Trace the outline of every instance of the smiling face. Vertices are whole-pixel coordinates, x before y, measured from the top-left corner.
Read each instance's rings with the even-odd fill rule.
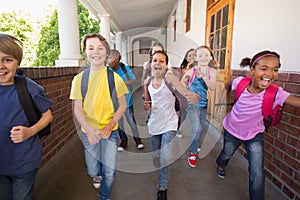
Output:
[[[257,62],[253,68],[253,65],[250,69],[251,75],[252,73],[253,79],[252,86],[256,89],[263,90],[270,86],[277,78],[278,75],[278,71],[280,66],[280,62],[278,58],[274,56],[267,56],[269,57],[264,57],[262,58],[258,61]]]
[[[189,53],[188,51],[187,58],[186,57],[187,61],[191,64],[194,64],[195,60],[195,51],[193,50],[192,49]]]
[[[14,84],[14,76],[16,72],[16,71],[20,66],[18,63],[17,59],[10,55],[4,53],[0,51],[0,85],[7,85]]]
[[[107,55],[107,51],[105,47],[102,43],[99,38],[95,37],[91,38],[88,38],[86,41],[86,48],[85,53],[88,60],[91,64],[91,67],[104,67],[106,63]]]
[[[155,77],[163,77],[167,69],[167,60],[166,56],[162,53],[156,53],[155,55],[154,53],[151,64],[151,68],[153,72]]]
[[[196,54],[195,59],[198,63],[198,66],[208,66],[209,62],[213,59],[212,58],[211,54],[209,50],[205,48],[198,48]]]

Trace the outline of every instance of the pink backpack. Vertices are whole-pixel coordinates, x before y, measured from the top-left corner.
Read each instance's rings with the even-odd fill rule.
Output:
[[[266,89],[265,93],[262,106],[262,113],[264,117],[265,131],[268,132],[268,129],[272,127],[277,125],[280,121],[282,114],[283,110],[281,105],[277,105],[272,109],[278,89],[278,85],[272,84]],[[251,78],[246,77],[241,80],[237,86],[236,91],[235,102],[236,102],[242,93],[252,81],[252,78]]]

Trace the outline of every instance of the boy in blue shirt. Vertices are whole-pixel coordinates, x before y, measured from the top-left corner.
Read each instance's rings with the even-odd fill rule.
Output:
[[[21,63],[23,55],[23,46],[21,41],[11,35],[0,33],[0,40],[0,121],[1,121],[0,132],[0,199],[7,199],[30,200],[34,199],[32,193],[38,168],[41,163],[42,151],[41,143],[37,133],[48,125],[52,121],[53,117],[50,108],[53,102],[45,97],[44,90],[42,87],[27,77],[26,80],[28,90],[35,105],[43,115],[36,124],[30,126],[27,118],[19,100],[15,82],[15,74]]]
[[[121,53],[117,50],[112,50],[110,54],[110,68],[118,74],[119,74],[125,83],[128,89],[129,93],[125,95],[127,104],[127,108],[125,112],[125,115],[128,123],[131,128],[133,134],[133,138],[136,144],[136,148],[139,149],[143,149],[144,145],[141,140],[139,136],[139,134],[134,114],[133,101],[132,96],[131,85],[136,78],[129,67],[121,62],[120,63],[121,57]],[[124,151],[125,148],[127,148],[128,139],[125,132],[123,119],[122,119],[118,121],[119,127],[119,134],[121,141],[118,148],[118,151]]]

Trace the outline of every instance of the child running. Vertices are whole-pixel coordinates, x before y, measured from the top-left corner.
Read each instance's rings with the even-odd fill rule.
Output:
[[[108,69],[106,66],[110,51],[109,45],[105,38],[98,34],[86,34],[82,40],[82,51],[85,55],[90,63],[90,71],[88,81],[88,87],[84,100],[83,97],[81,88],[83,75],[82,72],[75,76],[72,82],[72,86],[70,94],[70,99],[72,99],[74,104],[73,108],[75,116],[82,128],[82,136],[84,147],[85,157],[88,173],[93,179],[93,184],[95,188],[100,188],[98,195],[99,200],[106,200],[110,198],[113,184],[116,172],[117,144],[118,142],[118,127],[117,123],[124,113],[126,109],[126,102],[125,95],[128,91],[126,86],[121,77],[114,72],[110,71],[113,75],[115,84],[115,88],[119,105],[115,112],[113,102],[110,96],[110,89],[108,81]]]
[[[181,94],[185,96],[190,103],[194,103],[199,101],[199,96],[189,91],[184,87],[182,85],[178,79],[171,70],[167,72],[168,57],[166,53],[162,51],[158,51],[153,54],[151,65],[154,76],[147,79],[144,83],[144,89],[145,99],[144,106],[145,110],[151,109],[148,121],[148,129],[150,136],[150,150],[153,156],[153,165],[160,169],[160,173],[158,183],[158,192],[157,200],[167,200],[167,186],[170,173],[170,165],[172,161],[172,153],[174,144],[173,140],[177,132],[178,120],[178,116],[175,110],[175,97],[166,84],[168,84],[172,87],[176,88]]]
[[[23,56],[23,45],[21,41],[14,37],[4,33],[0,33],[0,110],[0,122],[1,120],[0,132],[0,200],[7,200],[13,199],[20,200],[34,200],[33,194],[32,194],[36,177],[42,158],[42,146],[39,137],[37,133],[47,126],[51,122],[53,118],[50,106],[54,103],[45,96],[45,92],[43,88],[35,82],[26,77],[26,84],[33,102],[36,107],[43,115],[38,122],[31,126],[27,118],[23,107],[20,101],[16,87],[15,76],[17,69],[19,69]]]
[[[181,80],[184,86],[187,86],[191,92],[194,92],[200,96],[200,101],[195,104],[188,104],[187,110],[186,110],[191,123],[190,146],[189,150],[188,163],[191,167],[196,167],[196,156],[202,134],[207,130],[206,125],[206,117],[208,102],[207,95],[208,89],[215,90],[216,86],[217,70],[209,65],[210,62],[213,61],[215,66],[217,66],[214,57],[213,53],[209,47],[205,46],[200,46],[195,50],[196,54],[195,59],[197,62],[197,66],[195,66],[186,72]]]
[[[225,178],[225,167],[227,166],[230,159],[240,145],[244,144],[248,159],[249,185],[249,194],[250,200],[263,200],[265,196],[264,191],[265,186],[264,165],[264,144],[263,133],[265,130],[265,126],[263,121],[262,106],[263,101],[266,90],[277,78],[280,65],[280,57],[278,53],[270,51],[263,51],[254,55],[252,59],[248,58],[244,58],[241,62],[241,67],[249,66],[252,79],[251,83],[247,87],[242,93],[234,104],[232,109],[223,120],[223,125],[225,130],[224,135],[224,142],[222,150],[216,161],[217,165],[216,173],[221,178]],[[286,103],[299,108],[300,106],[300,98],[296,97],[285,91],[279,86],[273,105],[273,109],[277,105],[281,106]],[[224,102],[226,94],[229,90],[236,90],[239,83],[244,77],[239,77],[231,80],[226,84],[224,92],[222,94],[220,102]],[[222,113],[222,107],[219,107],[217,112]]]

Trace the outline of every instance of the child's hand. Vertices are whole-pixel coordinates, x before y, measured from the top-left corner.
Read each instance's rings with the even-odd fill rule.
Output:
[[[223,112],[223,106],[218,106],[217,111],[218,115],[221,115]]]
[[[28,127],[22,126],[16,126],[12,128],[10,132],[11,132],[11,136],[10,134],[11,139],[13,142],[14,143],[20,143],[26,140],[33,135],[33,134],[32,130]]]
[[[186,94],[185,95],[186,98],[191,104],[198,103],[196,102],[200,101],[200,96],[197,94],[190,92]]]
[[[103,129],[102,130],[102,138],[105,139],[109,138],[114,127],[115,127],[116,123],[116,122],[113,118],[108,125]]]
[[[144,108],[145,110],[149,110],[151,107],[151,101],[144,101]]]
[[[99,132],[100,130],[93,127],[89,127],[86,131],[86,133],[88,140],[91,145],[94,145],[98,143],[101,138],[101,134],[99,134]]]

